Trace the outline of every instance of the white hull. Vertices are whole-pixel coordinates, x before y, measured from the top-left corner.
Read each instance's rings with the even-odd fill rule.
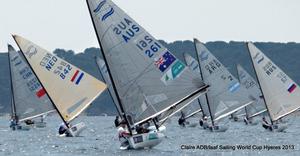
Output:
[[[35,124],[34,124],[36,128],[45,128],[47,124],[45,123],[47,122],[35,122]]]
[[[85,129],[86,129],[86,127],[84,123],[82,122],[80,123],[79,123],[73,126],[67,130],[67,132],[61,135],[58,136],[62,137],[79,137],[81,132]]]
[[[17,125],[13,127],[10,128],[15,131],[15,130],[18,131],[29,131],[31,128],[31,126],[25,125]]]
[[[288,128],[287,127],[286,125],[272,125],[272,128],[267,129],[268,131],[275,132],[286,132],[284,131]]]
[[[164,134],[159,132],[151,132],[147,133],[135,135],[129,138],[128,139],[130,147],[130,148],[135,149],[140,149],[151,148],[157,145],[162,142],[163,137],[164,139]]]
[[[228,128],[227,126],[212,126],[214,127],[209,127],[210,132],[225,132],[229,129]]]
[[[126,144],[121,145],[120,148],[121,150],[136,149],[149,149],[161,143],[164,137],[166,136],[161,132],[163,132],[167,129],[166,128],[165,126],[161,126],[158,132],[155,128],[155,126],[151,126],[148,128],[150,131],[151,132],[141,134],[137,134],[130,137],[125,140],[128,141],[127,146]]]
[[[257,120],[253,120],[251,121],[247,121],[247,125],[245,122],[244,120],[245,125],[250,126],[254,126],[259,124],[259,121]]]
[[[195,127],[199,124],[197,123],[191,123],[185,126],[189,127]]]

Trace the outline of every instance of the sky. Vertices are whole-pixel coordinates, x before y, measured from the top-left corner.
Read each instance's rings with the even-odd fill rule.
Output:
[[[183,0],[112,0],[155,37],[170,42],[177,40],[191,40],[195,37],[203,42],[212,41],[245,41],[300,42],[300,0]],[[52,51],[58,48],[80,52],[89,47],[99,47],[85,0],[2,0],[0,3],[0,51],[4,52],[7,51],[7,42],[17,47],[10,34],[18,34],[34,42],[47,50]]]

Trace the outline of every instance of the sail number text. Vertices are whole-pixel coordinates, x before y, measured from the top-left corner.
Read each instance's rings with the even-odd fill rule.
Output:
[[[139,40],[136,45],[137,46],[139,50],[143,51],[149,58],[152,58],[156,52],[158,52],[161,48],[160,44],[155,41],[154,39],[147,35],[143,38],[144,39]]]
[[[55,65],[58,61],[57,57],[52,55],[53,54],[47,53],[41,61],[40,64],[43,68],[44,66],[46,70],[51,71],[55,74],[59,76],[60,78],[64,80],[69,72],[70,73],[71,69],[72,71],[72,66],[66,62],[62,61],[60,61],[59,65],[55,66]]]

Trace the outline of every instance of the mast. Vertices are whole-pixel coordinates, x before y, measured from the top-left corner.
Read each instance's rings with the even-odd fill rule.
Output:
[[[25,58],[24,59],[28,65],[35,76],[40,84],[41,84],[42,88],[44,89],[46,94],[49,98],[49,99],[51,102],[53,106],[56,110],[66,126],[68,127],[66,128],[70,128],[68,124],[64,119],[59,110],[54,103],[51,97],[48,93],[48,92],[44,86],[41,82],[39,78],[36,74],[32,67],[28,61],[26,57],[22,51],[21,55]],[[20,50],[21,50],[21,49],[18,43],[15,39],[15,37],[13,34],[13,38],[15,41]]]
[[[98,65],[98,69],[100,73],[101,78],[105,81],[104,76],[101,71],[100,66],[97,61],[97,56],[95,56],[95,60],[97,65]],[[114,100],[112,100],[117,111],[120,117],[121,116],[122,116],[121,112],[119,112],[117,105],[114,101]],[[109,90],[108,88],[109,95],[110,95],[112,99],[113,99],[113,98],[112,94]],[[106,68],[107,68],[107,67],[105,64]],[[106,83],[108,83],[107,81]]]
[[[15,98],[13,86],[12,75],[11,65],[10,54],[9,49],[8,51],[8,61],[10,74],[10,78],[11,94],[12,94],[11,97],[11,103],[12,119],[16,121],[16,123],[18,123],[18,119],[16,113]],[[10,46],[9,44],[8,46]]]
[[[203,108],[200,102],[199,97],[197,100],[201,110],[202,110],[202,119],[204,116]]]
[[[123,118],[124,118],[128,127],[128,129],[130,133],[131,134],[132,134],[131,125],[130,126],[129,121],[127,117],[121,102],[121,99],[118,92],[117,91],[116,86],[114,82],[114,80],[112,76],[111,71],[109,67],[107,59],[104,53],[104,50],[99,37],[98,33],[96,29],[96,26],[93,19],[90,7],[88,1],[86,0],[87,5],[89,10],[89,12],[93,25],[96,35],[100,48],[100,49],[102,53],[103,59],[106,65],[109,77],[111,79],[113,90],[115,91],[118,102],[121,110],[123,114]]]
[[[213,127],[215,125],[211,110],[207,94],[209,94],[207,93],[209,92],[205,93],[206,100],[208,107],[209,112],[210,114],[212,125]],[[197,59],[199,66],[201,79],[204,81],[201,68],[199,60],[200,60],[197,50],[196,45],[194,40],[194,45]]]
[[[249,56],[250,56],[252,68],[253,68],[255,72],[255,76],[257,80],[259,87],[258,87],[260,90],[262,94],[262,97],[264,101],[266,108],[267,108],[269,117],[272,125],[273,125],[273,121],[270,114],[269,109],[266,103],[266,100],[265,99],[263,90],[261,89],[261,85],[257,75],[257,72],[254,66],[254,63],[250,53],[249,45],[248,47],[249,42],[246,43],[246,44],[248,51]]]

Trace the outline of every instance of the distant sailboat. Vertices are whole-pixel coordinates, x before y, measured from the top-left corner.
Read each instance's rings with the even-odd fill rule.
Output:
[[[23,130],[29,130],[28,127],[20,125],[20,122],[24,122],[24,121],[39,117],[51,112],[54,112],[55,110],[49,98],[46,94],[44,89],[35,76],[25,60],[22,55],[18,52],[10,45],[8,45],[8,52],[9,64],[11,79],[12,103],[12,115],[11,128],[14,130],[22,129]]]
[[[253,122],[252,119],[253,118],[267,111],[264,101],[262,97],[262,94],[256,82],[244,68],[239,64],[237,65],[237,69],[239,80],[242,86],[244,86],[248,91],[249,95],[249,99],[250,99],[254,101],[254,103],[245,107],[246,117],[247,121],[252,122]]]
[[[196,49],[198,58],[200,65],[201,76],[202,76],[204,82],[210,85],[209,91],[206,94],[207,98],[207,102],[211,117],[212,125],[212,131],[224,131],[228,128],[224,128],[224,130],[221,130],[214,124],[219,120],[239,110],[254,102],[248,99],[248,92],[228,70],[217,59],[202,43],[195,39],[194,42]]]
[[[119,102],[118,102],[116,94],[113,88],[111,78],[110,80],[109,74],[107,70],[106,64],[105,64],[104,60],[99,57],[95,57],[96,61],[96,63],[100,72],[100,74],[108,87],[108,90],[117,110],[120,117],[122,117],[122,110],[121,110]]]
[[[82,123],[72,126],[71,127],[70,122],[74,119],[90,105],[93,100],[97,97],[106,89],[106,85],[100,81],[76,67],[65,61],[48,52],[37,45],[19,36],[15,35],[13,37],[20,49],[26,60],[28,64],[40,83],[44,90],[43,94],[45,94],[48,96],[54,107],[64,122],[67,127],[67,131],[70,136],[78,136],[80,132],[85,128],[84,124]]]
[[[285,125],[279,125],[275,124],[275,122],[299,109],[300,107],[300,93],[299,86],[288,76],[276,65],[262,52],[252,43],[249,42],[247,45],[251,58],[253,65],[265,102],[271,121],[271,126],[270,124],[269,130],[274,131],[282,131],[287,128]]]
[[[193,101],[195,107],[196,105],[200,106],[200,109],[193,109],[196,110],[195,113],[197,110],[201,110],[202,114],[202,116],[200,120],[199,121],[200,126],[204,127],[202,128],[207,128],[206,124],[207,124],[205,120],[207,120],[210,115],[209,108],[208,108],[206,96],[200,96],[197,100]],[[190,69],[199,75],[200,74],[200,69],[198,61],[188,54],[189,53],[184,53],[184,58],[187,65]]]
[[[122,149],[129,148],[135,149],[155,146],[160,143],[164,135],[159,130],[160,125],[171,116],[182,109],[195,99],[206,92],[207,87],[202,81],[168,50],[123,11],[110,0],[87,0],[87,3],[104,59],[116,96],[124,119],[132,136],[125,138],[129,142],[129,146],[121,146]],[[152,130],[148,133],[138,134],[134,131],[135,126],[145,123],[151,121],[156,125],[157,130]]]

